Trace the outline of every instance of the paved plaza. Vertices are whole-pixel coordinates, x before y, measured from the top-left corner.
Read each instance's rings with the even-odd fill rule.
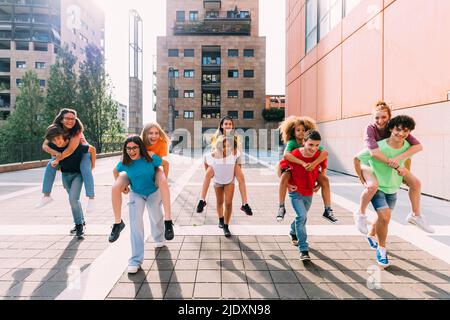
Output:
[[[43,168],[0,174],[0,299],[257,299],[450,299],[450,202],[424,196],[423,207],[437,233],[429,235],[403,222],[409,210],[406,192],[400,191],[398,209],[394,212],[388,239],[388,247],[391,266],[384,270],[376,267],[375,254],[353,225],[352,212],[356,209],[361,186],[356,178],[330,172],[334,213],[339,220],[339,224],[333,225],[322,219],[323,205],[320,195],[315,194],[307,225],[312,262],[305,264],[300,261],[298,248],[291,244],[288,235],[294,212],[287,198],[287,215],[281,223],[276,222],[278,179],[272,168],[274,162],[271,157],[247,157],[248,162],[244,167],[249,199],[254,215],[249,217],[240,210],[241,202],[238,187],[235,192],[232,220],[230,224],[231,238],[225,238],[217,225],[214,190],[210,188],[207,199],[208,205],[201,215],[195,212],[204,174],[201,159],[171,154],[170,182],[175,229],[175,238],[162,248],[154,249],[150,236],[145,243],[145,259],[141,269],[135,276],[125,273],[130,252],[127,195],[123,204],[124,220],[127,225],[117,242],[110,244],[108,238],[113,220],[111,201],[112,170],[120,158],[115,157],[98,160],[94,175],[96,188],[97,210],[93,215],[85,215],[87,225],[85,240],[79,241],[68,234],[73,225],[67,194],[62,187],[59,173],[53,192],[54,202],[36,211],[33,206],[39,201]],[[149,233],[148,219],[144,219],[147,237]],[[83,194],[82,201],[85,207],[86,199]]]

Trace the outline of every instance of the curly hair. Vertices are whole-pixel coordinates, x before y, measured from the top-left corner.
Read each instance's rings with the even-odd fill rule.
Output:
[[[409,116],[405,115],[400,115],[395,117],[390,120],[389,121],[387,126],[390,131],[396,127],[399,127],[403,129],[408,129],[411,131],[415,129],[415,122],[413,118]]]
[[[289,140],[295,139],[295,127],[301,125],[305,128],[305,132],[311,130],[317,129],[317,126],[315,120],[309,117],[305,116],[300,117],[298,116],[290,116],[283,121],[279,127],[280,132],[282,136],[282,140],[286,145]]]

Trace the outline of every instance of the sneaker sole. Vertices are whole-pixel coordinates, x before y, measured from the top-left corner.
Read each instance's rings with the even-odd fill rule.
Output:
[[[338,220],[336,221],[329,220],[328,218],[322,216],[323,219],[333,224],[337,224],[338,222]]]
[[[275,219],[279,222],[281,222],[285,219],[284,218],[278,217]]]
[[[434,229],[433,231],[431,231],[427,230],[422,227],[413,220],[411,221],[407,220],[408,223],[414,226],[415,226],[421,230],[427,233],[435,233]]]
[[[301,261],[311,261],[311,258],[300,258]]]
[[[387,263],[389,264],[383,264],[378,261],[377,260],[377,264],[382,267],[385,268],[389,266],[391,264]]]
[[[252,213],[250,213],[250,214],[245,211],[246,210],[241,209],[241,211],[243,211],[246,215],[251,216],[254,214]]]

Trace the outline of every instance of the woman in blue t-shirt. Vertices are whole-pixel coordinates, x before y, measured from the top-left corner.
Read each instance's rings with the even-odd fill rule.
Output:
[[[151,229],[151,234],[156,247],[160,247],[164,246],[164,218],[162,209],[160,192],[155,184],[155,169],[162,165],[162,159],[157,155],[152,152],[147,152],[141,139],[138,135],[134,135],[127,138],[124,143],[122,161],[119,162],[113,172],[115,180],[119,177],[119,172],[126,172],[127,176],[130,181],[131,193],[130,191],[129,207],[132,256],[129,260],[128,267],[128,273],[137,273],[141,267],[144,257],[144,236],[143,213],[146,205],[147,206]],[[125,226],[123,221],[113,227],[120,228],[119,233]]]

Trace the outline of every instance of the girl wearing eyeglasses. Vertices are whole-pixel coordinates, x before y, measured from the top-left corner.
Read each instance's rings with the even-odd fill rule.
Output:
[[[42,190],[43,196],[35,208],[40,208],[53,201],[52,197],[50,196],[55,178],[58,164],[59,162],[68,157],[76,150],[79,145],[89,145],[83,133],[84,129],[83,125],[77,117],[77,113],[75,110],[66,108],[61,110],[52,123],[58,126],[66,132],[70,140],[69,144],[66,150],[61,153],[49,147],[49,142],[46,138],[42,146],[43,150],[51,155],[52,159],[48,164],[45,170]],[[87,213],[92,213],[95,209],[95,202],[94,181],[92,171],[95,166],[96,157],[91,157],[90,153],[85,153],[82,158],[80,166],[81,173],[85,187],[86,195],[89,198],[87,206]],[[71,233],[75,232],[73,229]]]
[[[162,210],[162,202],[160,193],[155,181],[155,173],[157,168],[162,165],[162,160],[158,155],[153,152],[147,152],[142,140],[138,135],[134,135],[127,138],[124,143],[122,159],[118,164],[113,171],[114,178],[117,179],[121,172],[125,172],[130,182],[131,189],[129,203],[129,213],[131,238],[132,256],[129,260],[128,267],[128,273],[135,273],[139,271],[144,258],[144,236],[143,213],[146,205],[148,212],[151,229],[151,235],[157,248],[164,246],[164,216]],[[126,225],[122,222],[118,225],[113,226],[122,229]]]

